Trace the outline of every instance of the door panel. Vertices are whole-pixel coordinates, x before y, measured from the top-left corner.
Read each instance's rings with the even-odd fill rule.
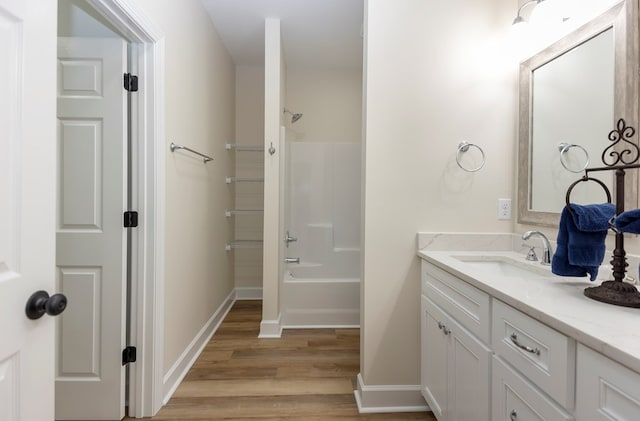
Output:
[[[101,268],[71,268],[59,267],[59,275],[60,289],[67,292],[67,298],[74,303],[58,334],[59,340],[59,359],[58,376],[70,378],[76,376],[83,377],[87,380],[91,379],[99,381],[101,373],[100,366],[100,340],[102,336],[100,314]],[[72,348],[73,352],[63,352],[68,348]],[[60,345],[65,344],[65,349]]]
[[[99,420],[115,420],[124,417],[124,396],[125,368],[121,364],[122,352],[125,346],[126,232],[123,226],[123,213],[126,209],[126,120],[126,92],[123,87],[123,75],[126,70],[126,42],[113,38],[58,38],[58,193],[57,250],[56,263],[59,288],[68,298],[70,303],[58,326],[58,356],[56,378],[56,418],[60,420],[86,419]]]
[[[54,410],[54,385],[52,379],[54,363],[54,320],[47,315],[37,320],[29,320],[25,314],[26,302],[34,291],[45,290],[51,294],[54,288],[54,262],[55,244],[53,240],[55,205],[55,101],[55,53],[56,3],[31,0],[0,0],[0,247],[0,419],[4,421],[51,421]]]
[[[103,149],[102,134],[103,130],[101,121],[66,120],[60,119],[60,146],[61,196],[59,204],[60,208],[60,231],[79,229],[101,229],[101,210],[102,188],[101,153]]]

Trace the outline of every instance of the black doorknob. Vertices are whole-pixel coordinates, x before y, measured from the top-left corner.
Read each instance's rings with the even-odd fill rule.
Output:
[[[36,292],[28,299],[25,310],[28,318],[34,320],[38,319],[44,315],[45,313],[49,315],[54,316],[61,314],[65,310],[67,303],[66,297],[62,294],[54,294],[51,298],[46,291],[41,290]]]

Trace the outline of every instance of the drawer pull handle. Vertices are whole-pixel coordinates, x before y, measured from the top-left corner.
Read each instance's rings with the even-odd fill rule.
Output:
[[[517,412],[514,410],[512,410],[510,414],[510,420],[512,421],[516,421],[517,419]]]
[[[521,349],[526,351],[527,352],[532,353],[539,356],[540,354],[540,350],[539,348],[535,348],[535,349],[528,346],[523,345],[518,342],[517,335],[513,332],[510,337],[510,338],[513,343],[514,344]]]
[[[438,326],[440,330],[442,330],[445,335],[449,335],[451,332],[451,330],[447,328],[445,324],[441,322],[438,322]]]

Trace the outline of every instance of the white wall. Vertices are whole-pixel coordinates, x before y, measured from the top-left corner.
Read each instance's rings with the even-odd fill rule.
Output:
[[[261,336],[279,336],[279,319],[280,315],[279,300],[279,286],[281,279],[279,248],[281,243],[279,210],[280,204],[280,180],[279,176],[280,166],[280,129],[282,121],[282,110],[285,94],[285,85],[286,71],[284,63],[284,53],[282,47],[280,27],[280,19],[265,19],[265,126],[264,138],[265,152],[272,144],[277,150],[273,155],[265,154],[264,191],[265,198],[264,205],[264,236],[263,259],[263,319],[261,327]],[[274,329],[269,330],[266,326]]]
[[[166,372],[175,362],[233,289],[233,259],[223,246],[233,237],[233,227],[224,215],[224,210],[232,207],[232,195],[224,180],[225,176],[234,172],[233,161],[224,148],[225,143],[234,138],[235,116],[235,68],[200,0],[183,0],[178,3],[152,0],[136,0],[149,17],[165,33],[166,87],[166,195],[165,334],[164,366]],[[206,164],[188,154],[168,151],[171,141],[185,145],[213,156],[214,160]]]
[[[487,0],[453,0],[440,2],[368,0],[366,13],[365,116],[363,258],[361,371],[365,385],[419,385],[419,307],[420,285],[419,260],[416,256],[416,231],[511,232],[513,221],[497,221],[497,199],[515,197],[515,162],[517,94],[517,64],[505,46],[505,37],[517,9],[517,1]],[[457,144],[463,140],[478,144],[486,153],[486,164],[480,172],[465,173],[455,163]]]
[[[317,67],[291,67],[287,69],[287,93],[285,105],[292,112],[305,114],[295,124],[291,124],[291,115],[286,113],[285,124],[294,132],[296,141],[315,142],[360,142],[362,135],[361,131],[362,113],[362,69]]]

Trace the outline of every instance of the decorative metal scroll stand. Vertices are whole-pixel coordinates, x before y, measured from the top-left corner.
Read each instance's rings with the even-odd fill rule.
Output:
[[[579,180],[575,182],[568,188],[566,198],[567,206],[569,206],[569,199],[571,191],[576,184],[585,181],[596,181],[604,188],[610,201],[611,196],[605,184],[597,179],[589,177],[589,173],[601,171],[615,171],[616,185],[616,216],[624,211],[625,195],[625,170],[639,168],[640,150],[636,144],[629,140],[635,135],[635,128],[626,125],[625,120],[621,119],[617,121],[617,128],[611,131],[608,137],[612,144],[603,151],[602,158],[605,167],[589,168],[585,170],[585,175]],[[601,302],[622,306],[640,308],[640,292],[632,285],[623,281],[626,275],[626,269],[628,265],[624,248],[624,234],[620,232],[610,223],[611,227],[615,232],[615,246],[611,262],[613,269],[614,281],[604,281],[601,285],[594,287],[587,287],[584,291],[585,296]]]

